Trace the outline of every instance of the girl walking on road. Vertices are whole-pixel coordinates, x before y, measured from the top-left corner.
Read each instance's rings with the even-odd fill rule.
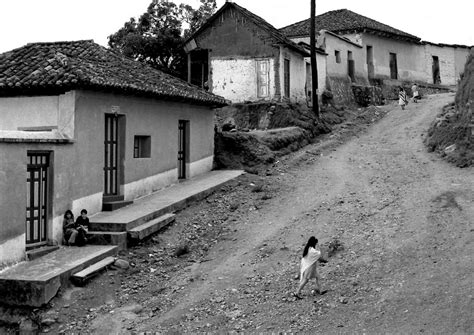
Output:
[[[321,291],[320,282],[320,278],[317,269],[317,263],[321,256],[321,252],[317,246],[319,240],[312,236],[308,240],[303,252],[303,256],[301,260],[300,269],[300,281],[299,286],[297,292],[293,294],[296,299],[302,299],[301,295],[301,291],[311,278],[315,278],[317,286],[316,292],[320,294],[326,293]]]

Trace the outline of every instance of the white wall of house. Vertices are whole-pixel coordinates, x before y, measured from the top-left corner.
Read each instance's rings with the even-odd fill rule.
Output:
[[[273,99],[275,92],[275,79],[274,58],[211,58],[212,88],[212,93],[222,96],[230,100],[234,103],[247,101],[268,100]],[[259,96],[258,89],[257,62],[260,60],[268,60],[269,64],[268,69],[269,91],[267,96]]]
[[[284,67],[285,59],[290,61],[290,94],[289,98],[291,102],[301,103],[306,101],[306,95],[305,91],[306,83],[306,63],[303,56],[287,48],[281,47],[280,50],[280,79],[281,97],[285,97],[285,88]]]
[[[63,137],[70,138],[74,138],[74,92],[69,92],[65,94],[53,96],[13,97],[3,97],[0,106],[0,131],[13,131],[29,129],[34,129],[39,127],[56,129]]]
[[[343,39],[323,31],[318,39],[318,43],[324,43],[320,46],[326,51],[327,55],[325,58],[327,75],[334,77],[348,77],[348,51],[352,52],[352,59],[354,60],[356,81],[366,83],[368,82],[367,77],[367,68],[365,52],[361,46],[357,46]],[[310,43],[310,37],[305,37],[303,38],[297,38],[291,39],[296,43],[301,42]],[[340,58],[338,63],[335,55],[336,51],[339,51]],[[319,68],[319,60],[317,60],[318,64],[318,70]]]
[[[327,56],[322,54],[317,53],[316,56],[317,63],[318,83],[318,89],[317,93],[320,97],[322,93],[326,88],[327,70]],[[312,88],[311,63],[311,60],[309,56],[305,58],[306,65],[309,71],[306,72],[306,80],[307,86],[306,88],[309,92]]]
[[[375,78],[386,79],[390,79],[390,53],[395,53],[397,58],[398,76],[398,80],[415,81],[426,81],[425,51],[423,47],[416,44],[364,33],[365,34],[349,34],[343,35],[355,42],[359,37],[362,43],[364,59],[367,57],[367,45],[372,46],[373,51],[375,74]]]
[[[455,57],[454,48],[450,47],[444,47],[431,44],[427,44],[423,47],[425,48],[425,65],[426,81],[429,83],[434,83],[433,78],[433,68],[432,70],[434,56],[438,57],[441,82],[442,85],[455,85],[457,77],[455,63]]]

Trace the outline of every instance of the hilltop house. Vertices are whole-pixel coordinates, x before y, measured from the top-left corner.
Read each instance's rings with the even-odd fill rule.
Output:
[[[256,101],[264,100],[273,101],[305,102],[310,91],[310,84],[311,70],[308,51],[302,46],[289,40],[274,27],[263,19],[231,1],[227,1],[203,26],[187,39],[185,49],[188,55],[188,81],[196,85],[208,88],[210,92],[220,95],[233,102]],[[325,86],[326,54],[318,48],[317,53],[317,61],[319,69],[325,69],[318,72],[319,93],[323,91]]]
[[[355,59],[356,63],[364,64],[365,70],[365,78],[370,79],[374,78],[385,79],[420,80],[425,79],[423,63],[424,59],[421,53],[421,49],[414,47],[421,45],[420,38],[345,9],[332,11],[316,16],[316,30],[323,29],[347,38],[363,47],[361,58]],[[309,39],[310,18],[279,29],[284,34],[291,39],[300,38]],[[343,54],[351,50],[336,50]]]
[[[341,9],[328,12],[317,16],[315,20],[317,30],[323,29],[344,37],[362,46],[362,59],[356,58],[354,52],[352,56],[356,63],[361,62],[365,68],[365,78],[370,79],[412,81],[451,85],[455,84],[467,56],[469,47],[463,46],[438,45],[423,41],[418,37],[389,26],[346,9]],[[292,24],[279,30],[291,40],[309,40],[310,19]],[[330,56],[338,58],[337,53],[344,55],[351,50],[346,50],[337,44],[335,48],[335,56],[328,52]],[[326,46],[332,45],[327,41]]]
[[[90,41],[33,43],[0,55],[0,214],[0,265],[24,259],[25,249],[62,241],[62,223],[64,211],[71,209],[76,216],[83,207],[92,214],[112,203],[125,203],[183,178],[187,178],[211,170],[213,162],[214,131],[213,108],[225,105],[224,99],[150,67],[127,58]]]

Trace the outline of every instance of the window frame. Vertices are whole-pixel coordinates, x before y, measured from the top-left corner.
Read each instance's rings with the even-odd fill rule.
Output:
[[[134,135],[133,152],[133,158],[151,158],[151,136],[149,135]]]

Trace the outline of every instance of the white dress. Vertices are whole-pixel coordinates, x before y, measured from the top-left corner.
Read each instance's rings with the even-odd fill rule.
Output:
[[[317,276],[317,262],[321,256],[321,252],[318,250],[312,247],[310,247],[306,256],[301,259],[300,274],[300,282],[304,279],[309,279],[318,277]]]

